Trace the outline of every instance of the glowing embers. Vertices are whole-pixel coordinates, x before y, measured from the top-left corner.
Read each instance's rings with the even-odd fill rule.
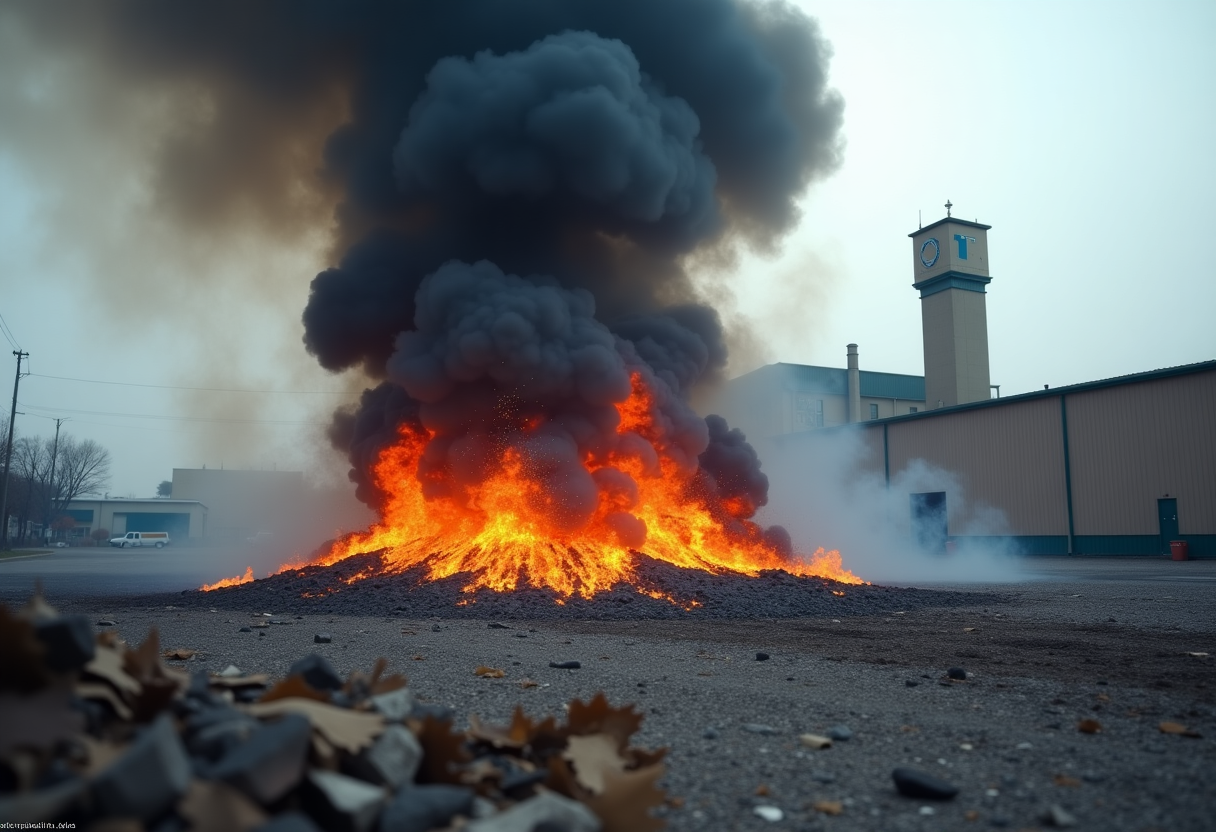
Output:
[[[252,567],[248,567],[243,575],[226,578],[220,580],[212,584],[205,584],[199,589],[202,591],[209,591],[226,587],[234,586],[254,582],[254,577]]]
[[[839,552],[820,549],[808,557],[783,552],[750,517],[753,506],[719,497],[704,486],[703,471],[677,462],[677,455],[665,451],[652,397],[636,373],[631,396],[615,407],[620,417],[616,444],[598,455],[587,454],[581,463],[598,488],[598,501],[573,519],[547,475],[543,459],[528,455],[526,439],[544,425],[535,417],[520,424],[500,443],[489,472],[472,483],[457,481],[450,471],[420,465],[434,436],[418,426],[402,425],[397,443],[383,450],[374,468],[375,482],[386,496],[381,521],[366,532],[354,534],[337,543],[318,564],[331,565],[361,553],[382,551],[383,573],[395,573],[422,566],[431,580],[467,574],[466,594],[486,589],[504,593],[528,586],[553,589],[561,598],[577,594],[587,599],[625,583],[645,594],[690,609],[700,603],[673,597],[637,581],[634,551],[682,568],[756,576],[763,570],[779,569],[801,576],[817,576],[852,584],[865,583],[843,567]],[[382,573],[375,569],[364,569],[340,581],[348,585]]]

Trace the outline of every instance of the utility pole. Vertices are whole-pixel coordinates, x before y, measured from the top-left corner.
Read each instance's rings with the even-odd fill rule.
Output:
[[[17,350],[12,353],[17,357],[17,369],[14,382],[14,389],[6,442],[2,482],[0,482],[0,535],[0,548],[6,550],[10,549],[8,527],[7,500],[16,409],[19,381],[21,377],[21,361],[29,356],[27,352]]]
[[[62,422],[67,420],[64,418],[56,418],[56,430],[49,472],[49,487],[52,512],[53,514],[54,500],[57,494],[56,482],[55,471],[56,473],[57,452],[60,429]],[[49,538],[46,532],[50,531],[49,526],[44,526],[44,537]],[[44,523],[49,523],[50,517],[44,517]]]

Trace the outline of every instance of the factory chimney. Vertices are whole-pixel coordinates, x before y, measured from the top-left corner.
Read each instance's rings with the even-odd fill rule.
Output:
[[[848,405],[848,419],[850,423],[861,421],[860,386],[858,348],[857,343],[847,344],[847,369]]]

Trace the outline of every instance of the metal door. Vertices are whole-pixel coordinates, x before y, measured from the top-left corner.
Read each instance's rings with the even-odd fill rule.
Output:
[[[947,550],[946,546],[948,533],[947,523],[946,492],[910,493],[910,503],[913,537],[917,545],[925,551],[943,555]]]
[[[1170,554],[1170,541],[1179,539],[1179,527],[1177,513],[1177,500],[1172,498],[1158,500],[1159,529],[1160,539],[1160,550],[1162,554]]]

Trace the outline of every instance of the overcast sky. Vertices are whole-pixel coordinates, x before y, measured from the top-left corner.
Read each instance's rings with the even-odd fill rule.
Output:
[[[1196,2],[803,3],[834,47],[831,80],[846,100],[843,167],[806,194],[804,220],[777,257],[748,256],[732,273],[704,274],[707,291],[734,295],[725,312],[752,323],[753,345],[732,360],[736,374],[773,360],[843,367],[846,342],[859,343],[863,369],[922,374],[920,307],[912,282],[911,231],[942,217],[949,198],[957,216],[991,225],[988,306],[991,377],[1005,395],[1216,358],[1216,268],[1207,250],[1216,222],[1216,3]],[[342,477],[346,466],[319,439],[320,426],[352,382],[321,371],[300,344],[300,318],[311,277],[324,265],[325,227],[266,237],[236,231],[218,238],[188,239],[156,216],[146,157],[155,139],[135,129],[156,103],[118,113],[103,135],[82,134],[81,125],[99,124],[84,87],[59,83],[82,69],[67,56],[47,57],[0,28],[0,312],[35,373],[21,381],[18,432],[52,436],[57,417],[72,435],[98,440],[113,452],[111,495],[149,496],[174,467],[303,468],[315,477]],[[0,388],[6,411],[15,365],[8,343],[0,340]],[[69,86],[77,101],[57,99]]]

